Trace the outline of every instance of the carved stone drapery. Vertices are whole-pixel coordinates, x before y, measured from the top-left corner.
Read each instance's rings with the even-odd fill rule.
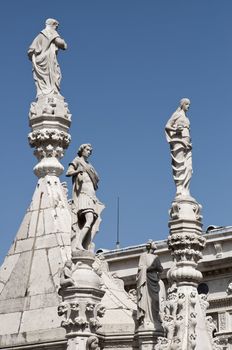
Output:
[[[164,308],[163,321],[163,325],[166,332],[166,338],[160,337],[155,347],[155,350],[170,350],[174,349],[179,350],[215,350],[221,347],[213,337],[213,332],[211,320],[206,317],[206,310],[208,306],[208,301],[198,294],[197,290],[197,286],[202,278],[202,274],[197,268],[198,262],[202,257],[202,252],[205,246],[206,240],[202,235],[202,225],[201,206],[190,194],[190,181],[192,174],[192,156],[191,149],[192,147],[190,135],[189,121],[185,115],[191,102],[187,99],[182,99],[179,107],[169,120],[166,126],[166,135],[171,148],[173,174],[176,185],[177,192],[169,213],[170,217],[169,228],[168,247],[173,257],[174,263],[167,275],[170,286]]]
[[[58,21],[50,18],[46,20],[46,28],[39,33],[32,43],[28,51],[29,58],[31,59],[33,68],[33,75],[37,90],[37,100],[31,103],[29,114],[29,124],[31,131],[28,136],[29,143],[31,147],[35,148],[34,154],[39,162],[34,168],[34,172],[39,178],[48,175],[60,176],[64,169],[59,160],[63,157],[65,149],[69,146],[71,138],[68,132],[71,124],[71,114],[63,96],[60,93],[60,86],[61,74],[59,65],[56,57],[58,49],[67,49],[65,41],[61,38],[56,30],[59,24]]]
[[[57,53],[59,49],[63,50],[67,49],[67,45],[63,39],[58,34],[57,30],[59,23],[57,20],[51,18],[47,19],[45,24],[46,26],[37,36],[33,41],[29,48],[28,53],[29,58],[32,62],[33,71],[33,75],[37,91],[37,97],[46,95],[51,94],[59,94],[60,88],[61,75],[61,71],[57,59]]]

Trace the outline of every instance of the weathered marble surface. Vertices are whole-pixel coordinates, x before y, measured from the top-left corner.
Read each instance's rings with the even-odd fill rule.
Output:
[[[98,187],[99,178],[96,171],[88,161],[88,159],[92,152],[92,146],[89,144],[82,144],[78,151],[78,155],[69,165],[66,176],[72,177],[73,184],[72,205],[71,212],[72,210],[72,235],[71,239],[72,243],[72,251],[74,252],[80,250],[94,250],[93,240],[95,235],[98,230],[101,219],[100,216],[104,206],[97,198],[95,193]]]
[[[163,270],[161,263],[157,255],[154,254],[156,249],[156,245],[154,241],[148,242],[146,247],[147,251],[142,254],[139,260],[138,272],[137,277],[137,317],[139,328],[148,329],[153,329],[162,332],[163,330],[160,317],[159,292],[160,290],[159,282],[160,278],[159,275]]]
[[[46,20],[46,28],[42,30],[34,40],[30,46],[28,52],[29,57],[32,62],[33,70],[33,75],[35,82],[37,90],[37,97],[42,95],[55,94],[59,94],[60,89],[61,73],[59,65],[57,59],[57,53],[59,49],[63,50],[67,49],[67,45],[63,39],[61,38],[56,30],[58,28],[59,22],[56,20],[50,18]]]
[[[68,201],[63,187],[58,178],[51,176],[46,176],[39,180],[30,205],[27,211],[13,243],[0,269],[0,279],[1,283],[0,296],[0,346],[3,347],[8,345],[13,346],[13,344],[19,345],[26,344],[32,341],[36,343],[58,339],[64,337],[65,332],[60,326],[60,320],[57,314],[57,306],[59,303],[58,291],[60,279],[60,270],[66,260],[70,258],[71,254],[70,247],[70,238],[71,216]]]
[[[171,154],[172,160],[172,165],[173,175],[176,186],[176,198],[183,196],[190,196],[189,186],[192,174],[192,145],[190,135],[190,124],[189,120],[186,115],[186,113],[190,106],[190,100],[186,98],[180,100],[180,105],[168,121],[165,128],[166,136],[167,140],[170,145]]]

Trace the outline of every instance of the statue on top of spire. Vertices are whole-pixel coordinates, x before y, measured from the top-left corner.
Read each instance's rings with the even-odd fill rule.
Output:
[[[57,53],[59,49],[63,50],[67,49],[67,45],[63,39],[58,35],[57,28],[60,23],[56,20],[50,18],[46,20],[46,28],[42,30],[34,40],[30,46],[28,52],[29,59],[32,61],[33,69],[33,75],[35,82],[37,90],[37,97],[52,94],[59,94],[60,92],[61,71],[57,59]]]
[[[172,159],[172,163],[173,175],[176,186],[176,198],[185,197],[191,197],[189,188],[192,175],[192,145],[190,135],[190,122],[186,115],[186,113],[190,106],[190,101],[187,97],[180,100],[180,105],[168,121],[165,128],[166,136],[167,140],[170,145],[171,155]]]

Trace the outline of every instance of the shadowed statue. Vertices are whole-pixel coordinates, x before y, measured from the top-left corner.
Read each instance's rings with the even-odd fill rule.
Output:
[[[163,329],[160,317],[159,293],[160,289],[159,281],[160,279],[159,275],[163,270],[161,263],[157,255],[154,254],[154,252],[157,248],[154,241],[148,241],[146,247],[147,251],[140,256],[137,277],[137,317],[139,328],[149,329],[153,329],[157,331],[163,331]]]

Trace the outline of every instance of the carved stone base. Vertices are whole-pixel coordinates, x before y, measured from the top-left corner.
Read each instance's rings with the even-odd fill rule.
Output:
[[[46,96],[42,96],[35,102],[31,104],[29,116],[29,124],[32,130],[28,136],[30,146],[35,148],[34,154],[40,162],[34,167],[34,172],[39,178],[47,175],[54,175],[59,176],[63,171],[63,167],[58,160],[63,157],[64,151],[69,145],[71,138],[68,132],[71,122],[71,115],[68,109],[68,105],[62,96],[57,94],[53,94]]]
[[[139,349],[140,350],[154,350],[154,346],[158,343],[158,338],[164,336],[163,332],[162,331],[146,330],[138,330],[135,334],[135,340],[138,345]]]
[[[67,350],[98,350],[99,348],[99,340],[97,336],[89,333],[84,333],[80,336],[75,338],[72,338],[68,339],[67,348]]]
[[[101,300],[106,292],[101,289],[101,282],[100,278],[96,273],[92,266],[95,259],[93,253],[86,251],[79,251],[72,255],[73,266],[70,271],[72,277],[68,277],[74,282],[72,286],[61,288],[59,293],[62,297],[63,301],[59,306],[58,310],[58,314],[64,318],[61,324],[66,330],[66,337],[69,339],[68,344],[68,348],[73,349],[96,349],[98,346],[98,340],[96,333],[101,326],[100,318],[104,316],[105,308],[101,303]]]
[[[168,296],[164,308],[163,325],[168,338],[160,338],[154,350],[169,350],[173,349],[180,350],[209,350],[214,348],[207,331],[207,323],[202,311],[200,304],[200,298],[197,292],[197,286],[202,277],[201,273],[197,268],[198,262],[202,257],[202,251],[205,245],[205,239],[202,235],[202,226],[201,205],[193,198],[189,196],[180,196],[173,201],[170,213],[170,219],[169,223],[170,233],[168,239],[168,245],[174,260],[174,265],[169,271],[167,276],[171,286],[168,292]]]
[[[170,234],[168,238],[168,245],[175,262],[175,267],[170,270],[168,274],[169,278],[177,283],[181,284],[181,283],[195,286],[202,278],[202,274],[197,268],[198,261],[202,258],[202,251],[204,248],[206,240],[202,235],[202,223],[201,221],[202,217],[200,212],[201,206],[191,197],[182,197],[172,203],[172,207],[170,211],[170,220],[169,222]]]
[[[51,123],[57,122],[59,118],[66,120],[66,122],[62,122],[68,127],[70,126],[71,118],[71,114],[68,108],[68,104],[65,101],[64,97],[59,94],[52,94],[48,95],[39,97],[36,102],[32,102],[30,107],[29,116],[30,126],[32,127],[41,128],[42,121],[45,119]],[[52,118],[56,118],[55,120]]]

